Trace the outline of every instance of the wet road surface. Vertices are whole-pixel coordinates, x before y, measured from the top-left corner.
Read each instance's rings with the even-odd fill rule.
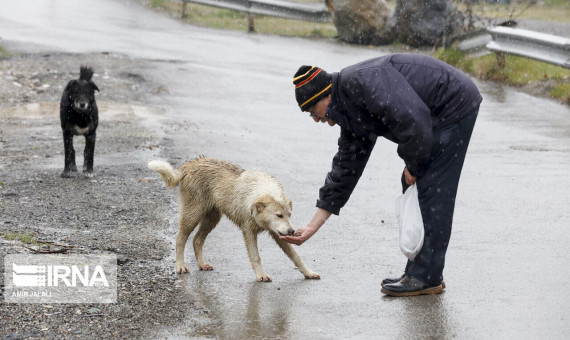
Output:
[[[239,338],[538,338],[566,338],[570,332],[569,262],[565,259],[570,250],[568,195],[570,160],[570,111],[568,107],[493,84],[478,82],[484,98],[465,164],[456,205],[455,222],[444,274],[447,288],[442,295],[394,299],[380,294],[380,281],[387,276],[400,276],[406,262],[398,247],[398,232],[394,209],[403,162],[397,157],[395,144],[379,140],[357,188],[339,217],[334,217],[308,242],[297,249],[307,265],[323,277],[318,281],[307,281],[267,235],[260,235],[260,253],[265,271],[273,278],[273,283],[256,283],[239,230],[225,218],[208,237],[203,255],[216,269],[212,272],[198,272],[190,245],[186,252],[186,262],[193,271],[184,277],[185,288],[195,301],[199,311],[188,310],[187,324],[163,332],[171,339],[213,336]],[[161,156],[178,165],[201,154],[234,162],[246,168],[259,169],[277,177],[294,203],[293,222],[297,228],[308,222],[315,210],[314,204],[336,149],[339,128],[315,123],[296,107],[291,79],[300,64],[319,65],[331,72],[364,59],[389,53],[387,49],[346,46],[333,42],[276,37],[196,28],[152,12],[131,1],[2,1],[0,15],[0,38],[23,43],[30,52],[57,51],[88,53],[106,52],[153,60],[156,67],[137,70],[146,78],[165,84],[167,92],[148,95],[153,103],[165,111],[155,124],[182,124],[162,140]],[[177,226],[175,193],[170,207],[171,229],[164,237],[174,240]],[[174,252],[168,263],[173,266]]]

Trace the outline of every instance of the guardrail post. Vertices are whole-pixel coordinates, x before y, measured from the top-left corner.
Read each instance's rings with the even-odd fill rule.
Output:
[[[186,9],[187,11],[187,2],[183,2],[182,5],[182,10],[181,17],[184,18],[182,19],[187,18]]]
[[[254,14],[252,10],[253,5],[251,0],[245,0],[247,9],[248,17],[248,32],[250,33],[255,32],[254,19]]]
[[[248,13],[248,32],[253,33],[251,32],[255,32],[254,21],[254,14],[250,13]]]
[[[496,54],[496,58],[498,69],[502,70],[505,68],[506,64],[506,54],[504,53],[497,52]]]

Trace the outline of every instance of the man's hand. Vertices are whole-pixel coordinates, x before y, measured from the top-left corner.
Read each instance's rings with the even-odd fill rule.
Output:
[[[331,213],[323,209],[319,208],[310,223],[304,227],[298,229],[293,236],[280,236],[280,239],[289,243],[297,245],[301,245],[317,232],[319,229],[331,215]]]
[[[411,185],[413,185],[416,181],[416,177],[412,175],[411,174],[407,168],[407,166],[404,170],[404,175],[406,184]]]
[[[314,228],[309,225],[306,226],[301,228],[300,228],[295,232],[293,236],[280,236],[280,239],[292,244],[298,245],[299,246],[309,239],[310,237],[316,233],[318,229]]]

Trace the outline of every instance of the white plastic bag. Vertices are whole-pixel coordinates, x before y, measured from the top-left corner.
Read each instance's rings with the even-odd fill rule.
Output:
[[[396,213],[399,225],[400,243],[400,248],[403,253],[408,259],[413,260],[422,248],[424,239],[424,227],[418,197],[418,192],[416,184],[412,184],[403,195],[397,197],[396,202]]]

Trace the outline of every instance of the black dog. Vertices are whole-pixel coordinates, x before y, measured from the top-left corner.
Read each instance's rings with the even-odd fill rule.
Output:
[[[81,66],[79,79],[69,81],[63,92],[60,107],[60,118],[63,134],[65,153],[65,163],[63,172],[60,177],[70,177],[71,173],[77,171],[75,160],[75,151],[73,147],[73,137],[76,135],[84,135],[86,140],[84,155],[84,163],[83,170],[85,177],[90,178],[93,176],[93,164],[96,135],[96,131],[98,124],[98,108],[95,99],[95,90],[99,91],[99,89],[92,80],[93,70],[91,67]]]

